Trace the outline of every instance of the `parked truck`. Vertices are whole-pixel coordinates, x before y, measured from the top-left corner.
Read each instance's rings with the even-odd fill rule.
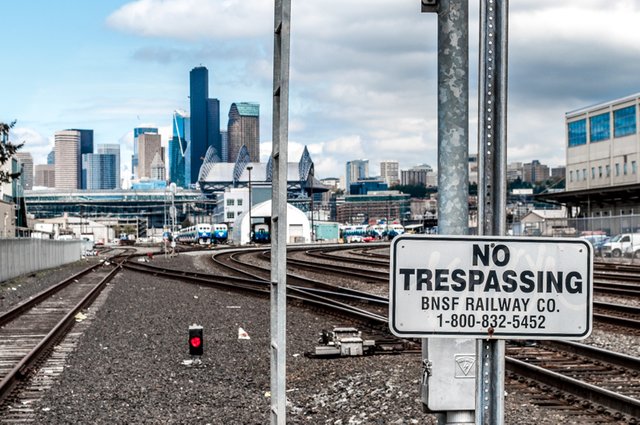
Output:
[[[602,246],[602,252],[604,256],[610,256],[616,258],[618,258],[627,253],[633,254],[632,247],[636,246],[640,246],[640,233],[624,233],[616,235]]]

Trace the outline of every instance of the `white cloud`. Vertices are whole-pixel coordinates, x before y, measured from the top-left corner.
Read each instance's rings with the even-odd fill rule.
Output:
[[[107,19],[107,25],[119,30],[148,37],[156,37],[192,40],[217,38],[224,39],[234,39],[260,36],[271,33],[271,28],[273,24],[273,6],[271,2],[260,0],[137,0],[123,6],[111,14]]]

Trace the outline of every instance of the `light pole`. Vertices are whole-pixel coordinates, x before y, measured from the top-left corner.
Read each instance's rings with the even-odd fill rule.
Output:
[[[251,177],[252,165],[248,165],[247,167],[248,173],[248,190],[249,206],[248,204],[249,210],[249,243],[251,243],[252,239],[252,218],[251,214],[252,204],[252,197],[251,190],[252,192],[251,183]]]

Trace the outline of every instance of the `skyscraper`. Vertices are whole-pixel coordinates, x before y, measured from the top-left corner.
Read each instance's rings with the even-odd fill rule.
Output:
[[[101,144],[96,146],[96,153],[106,155],[110,154],[115,156],[115,174],[113,178],[115,182],[114,187],[105,187],[108,189],[114,188],[119,190],[121,187],[121,175],[120,168],[121,164],[120,155],[120,144]]]
[[[33,188],[34,168],[33,159],[31,153],[25,152],[18,152],[14,155],[19,161],[22,167],[22,173],[20,177],[20,181],[24,190],[30,190]]]
[[[208,71],[206,67],[201,66],[192,69],[190,72],[190,115],[191,135],[189,157],[189,167],[187,185],[196,182],[199,170],[208,147],[207,110],[208,88]]]
[[[112,189],[116,188],[116,154],[108,154],[90,153],[82,155],[82,167],[86,182],[86,190],[97,190]]]
[[[55,150],[52,150],[47,156],[47,164],[51,165],[55,164]]]
[[[398,161],[387,160],[385,161],[381,161],[380,166],[380,177],[386,182],[389,187],[399,184],[400,180],[399,175],[399,165]]]
[[[154,127],[135,127],[134,130],[133,151],[131,169],[132,174],[131,175],[132,179],[136,179],[140,177],[138,173],[139,158],[138,139],[141,134],[149,133],[154,134],[158,134],[158,129]]]
[[[259,145],[260,140],[259,135],[259,104],[255,103],[241,102],[231,104],[229,113],[228,130],[228,162],[235,162],[239,152],[243,144],[247,147],[250,157],[250,162],[259,162],[260,158]]]
[[[190,72],[190,134],[188,156],[185,161],[186,170],[185,175],[187,185],[195,183],[198,177],[199,171],[209,146],[213,146],[216,150],[218,157],[222,157],[222,151],[220,131],[220,108],[218,99],[209,99],[208,88],[209,88],[208,71],[206,67],[201,66],[193,68]]]
[[[80,186],[80,174],[79,170],[81,166],[80,158],[80,151],[81,133],[77,130],[63,130],[55,133],[55,188],[61,190],[77,190]]]
[[[151,165],[157,155],[159,154],[164,167],[164,152],[161,145],[161,137],[159,134],[146,133],[139,135],[138,140],[139,157],[138,172],[139,178],[152,178]]]
[[[55,187],[55,164],[39,164],[35,166],[35,186],[46,187]]]
[[[85,176],[82,170],[82,155],[94,152],[93,139],[94,141],[94,134],[93,130],[81,129],[71,129],[71,130],[79,132],[80,136],[79,146],[78,169],[78,180],[80,184],[78,188],[83,189],[87,189]]]
[[[190,137],[190,117],[183,111],[174,111],[172,129],[172,138],[169,142],[169,180],[180,187],[185,187],[186,183],[186,172],[191,170],[187,168],[185,160],[188,155],[188,148]]]
[[[222,162],[229,162],[228,147],[228,134],[227,130],[221,130],[220,135],[221,133],[221,156],[220,158]]]
[[[369,177],[369,161],[365,159],[366,160],[356,160],[350,161],[346,163],[346,193],[350,195],[350,188],[351,184],[356,182],[361,179]]]
[[[213,146],[216,150],[217,155],[220,159],[222,156],[222,148],[220,128],[220,104],[219,100],[214,98],[215,99],[207,99],[207,120],[208,142],[208,146]]]

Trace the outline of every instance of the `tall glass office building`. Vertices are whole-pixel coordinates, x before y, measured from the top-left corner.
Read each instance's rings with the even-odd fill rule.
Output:
[[[187,166],[186,159],[189,158],[190,140],[190,119],[186,112],[180,111],[175,111],[173,115],[172,126],[172,138],[169,142],[169,180],[180,187],[186,187],[187,173],[188,171],[190,180],[190,170]]]
[[[117,189],[121,189],[121,174],[120,169],[121,165],[120,158],[120,144],[102,144],[96,146],[96,152],[99,154],[109,154],[115,156],[115,176],[114,178],[115,182],[113,187],[104,187],[110,189],[112,188]],[[111,180],[111,177],[108,178]]]
[[[116,154],[95,154],[91,153],[82,155],[82,163],[83,173],[86,177],[86,190],[91,190],[116,189]]]
[[[208,72],[206,67],[201,66],[191,69],[190,74],[190,134],[188,155],[185,159],[185,165],[188,169],[185,172],[186,185],[196,183],[203,160],[209,147],[213,145],[220,158],[222,154],[222,148],[220,132],[220,108],[218,99],[209,99],[208,85],[209,87]]]

